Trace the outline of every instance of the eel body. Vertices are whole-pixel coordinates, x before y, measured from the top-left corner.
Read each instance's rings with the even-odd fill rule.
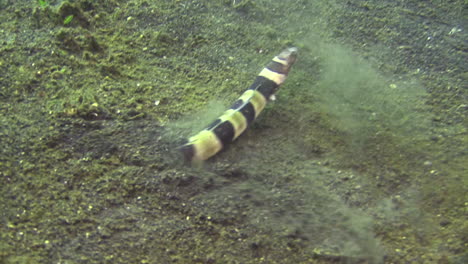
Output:
[[[258,116],[264,108],[267,102],[274,99],[275,94],[280,86],[285,80],[291,67],[296,60],[297,54],[297,48],[291,47],[284,50],[272,59],[266,67],[260,72],[251,86],[235,101],[233,105],[218,118],[208,126],[197,134],[189,138],[185,144],[180,147],[186,161],[191,162],[199,162],[210,158],[220,151],[225,146],[239,137]]]

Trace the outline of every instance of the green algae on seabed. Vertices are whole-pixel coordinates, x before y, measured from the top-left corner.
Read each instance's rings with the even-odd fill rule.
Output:
[[[288,263],[378,262],[384,249],[387,262],[463,263],[464,195],[467,184],[463,173],[466,169],[466,100],[463,41],[467,33],[455,30],[464,1],[443,2],[317,1],[294,3],[279,1],[102,1],[98,3],[83,1],[51,1],[44,7],[33,1],[0,1],[0,71],[0,141],[1,207],[3,224],[0,234],[0,263],[99,263],[103,262],[122,263]],[[228,105],[248,86],[258,72],[278,50],[292,43],[300,45],[301,55],[287,82],[253,127],[226,151],[207,164],[208,169],[201,172],[176,166],[168,152],[174,145],[167,140],[165,127],[172,127],[175,121],[213,105]],[[355,76],[332,72],[331,53],[353,50],[344,69],[365,69],[363,77],[388,81],[388,96],[394,99],[407,80],[415,79],[428,90],[427,106],[431,123],[427,134],[415,133],[411,139],[399,129],[409,128],[393,115],[383,118],[377,104],[357,106],[358,96],[338,101],[348,79]],[[350,103],[352,111],[334,110],[331,104]],[[329,86],[336,84],[335,97],[324,97]],[[64,17],[74,15],[73,21],[64,27]],[[208,123],[213,115],[205,115],[198,123]],[[169,138],[178,138],[173,128]],[[403,112],[413,110],[406,103]],[[190,133],[181,130],[180,137]]]

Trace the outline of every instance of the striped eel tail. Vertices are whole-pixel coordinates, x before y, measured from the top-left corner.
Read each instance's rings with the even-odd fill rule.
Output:
[[[200,162],[213,156],[221,150],[229,143],[233,141],[241,135],[246,129],[258,116],[264,108],[268,100],[274,100],[279,87],[285,80],[290,69],[296,60],[297,54],[297,48],[293,47],[284,50],[278,55],[273,58],[270,62],[259,74],[251,86],[241,95],[237,101],[217,119],[199,133],[189,138],[186,144],[180,147],[186,161],[194,163]]]

